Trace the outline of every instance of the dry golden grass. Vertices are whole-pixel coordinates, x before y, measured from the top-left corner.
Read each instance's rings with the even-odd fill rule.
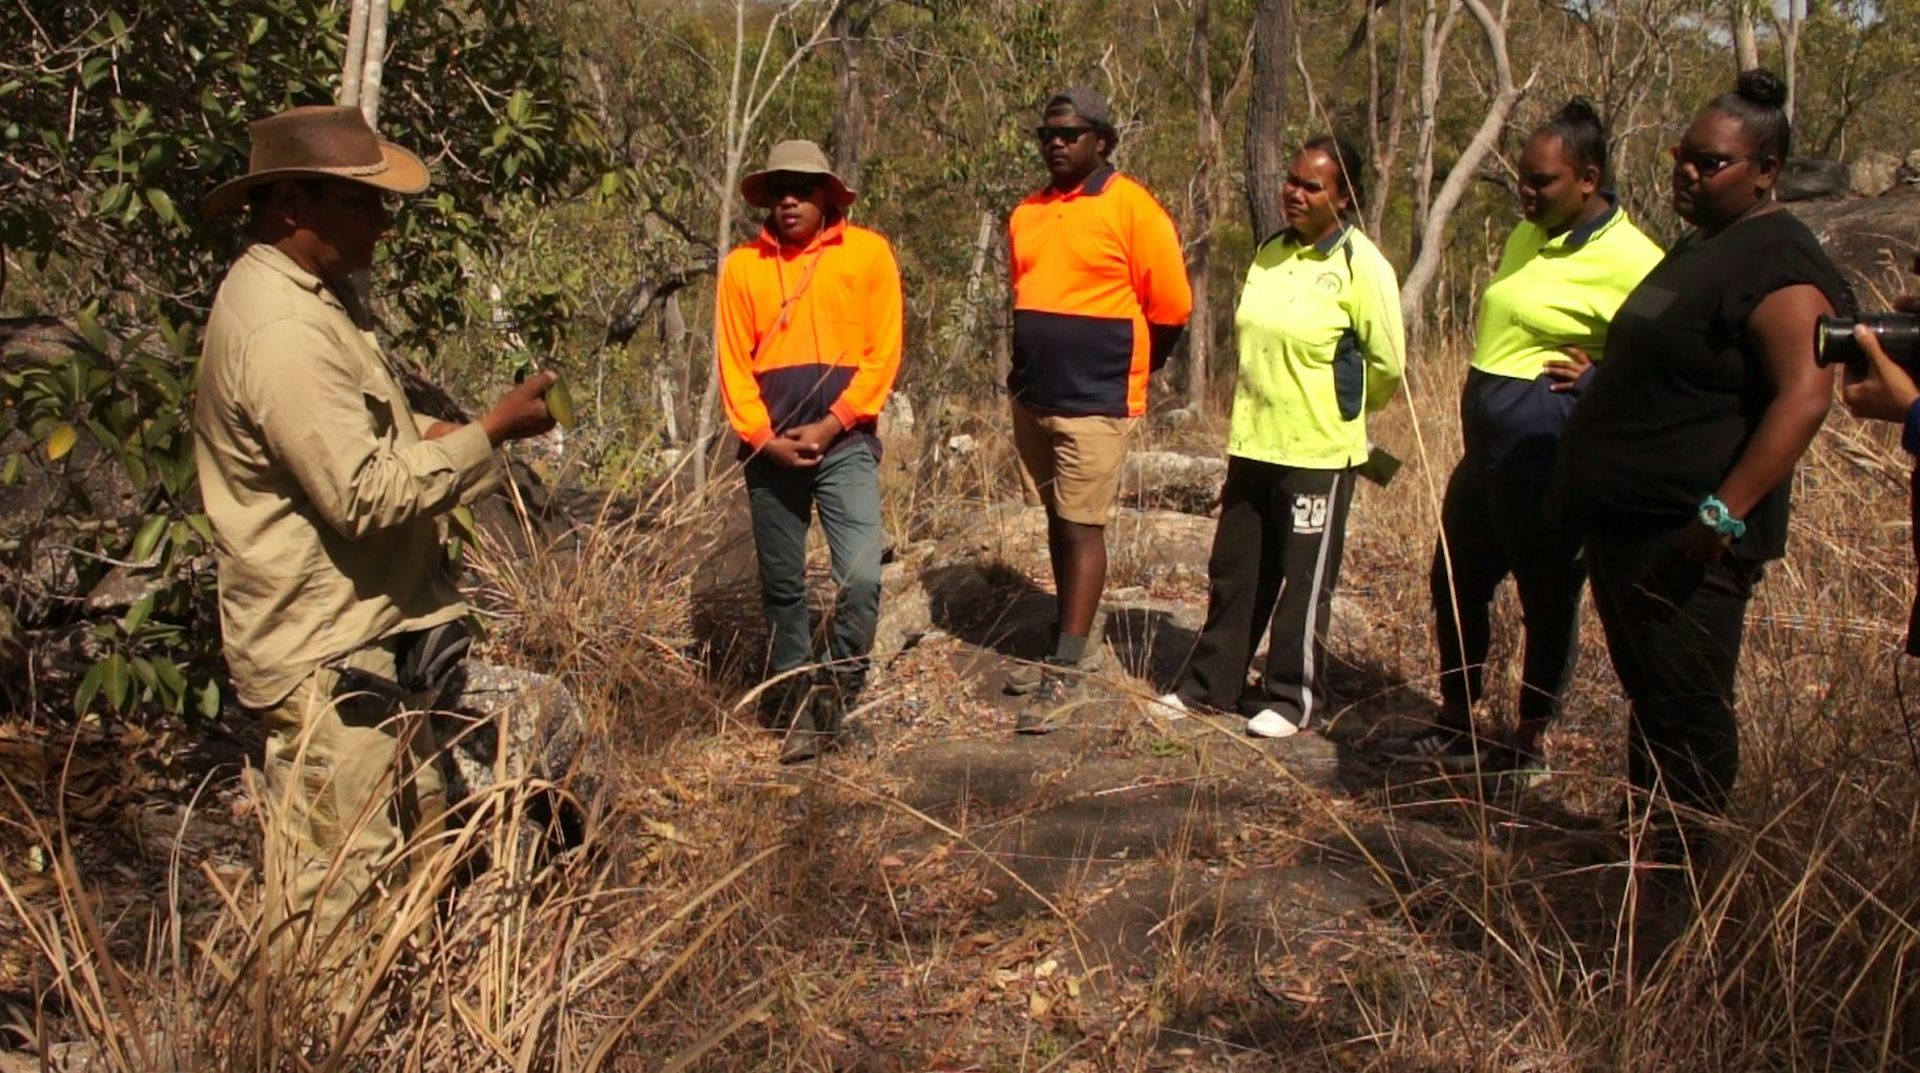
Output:
[[[1204,927],[1164,930],[1142,976],[1081,986],[1031,980],[1045,952],[1078,950],[1083,892],[1073,886],[984,941],[982,911],[1013,884],[967,851],[989,817],[932,818],[901,797],[902,744],[813,773],[778,773],[748,703],[761,634],[738,538],[713,520],[740,492],[722,487],[712,504],[657,502],[636,521],[584,527],[569,553],[522,560],[483,550],[481,603],[492,610],[495,654],[562,673],[581,701],[602,808],[591,844],[555,860],[523,853],[524,785],[497,786],[451,847],[367,909],[388,927],[341,971],[263,972],[258,884],[179,857],[145,920],[102,919],[97,891],[113,877],[81,872],[59,816],[39,816],[26,831],[50,866],[57,898],[32,898],[2,869],[0,887],[49,974],[15,1036],[38,1046],[72,1039],[104,1069],[737,1070],[1314,1068],[1476,1070],[1919,1069],[1920,778],[1894,662],[1913,574],[1905,539],[1904,463],[1890,433],[1835,414],[1801,471],[1790,558],[1770,571],[1753,606],[1742,669],[1743,776],[1718,856],[1690,873],[1640,865],[1633,832],[1600,829],[1618,797],[1624,705],[1590,621],[1568,719],[1549,741],[1568,774],[1520,801],[1447,786],[1331,795],[1298,786],[1274,763],[1274,806],[1251,823],[1276,841],[1353,861],[1382,891],[1373,912],[1331,924],[1272,907],[1272,945],[1255,963]],[[1439,486],[1459,449],[1453,408],[1460,362],[1435,359],[1374,434],[1409,460],[1392,489],[1362,492],[1342,588],[1370,612],[1370,634],[1334,645],[1389,686],[1368,704],[1417,710],[1432,684],[1426,582]],[[1010,486],[988,421],[975,455],[888,474],[889,529],[903,541],[961,531]],[[1197,811],[1167,837],[1155,865],[1219,864],[1230,852],[1195,833],[1220,817]],[[953,704],[979,683],[900,674],[867,700],[881,714],[926,695]],[[981,965],[1022,977],[1078,1020],[1007,1002]],[[220,911],[194,916],[178,905],[185,887],[216,891]],[[495,866],[464,882],[458,862],[483,851]],[[1498,643],[1511,650],[1518,622],[1503,598]],[[1498,719],[1514,686],[1510,673],[1489,707]],[[1161,749],[1162,739],[1135,734],[1127,748]]]

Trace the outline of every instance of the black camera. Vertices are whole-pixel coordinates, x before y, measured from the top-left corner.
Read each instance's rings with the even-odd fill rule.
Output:
[[[1817,319],[1815,341],[1816,363],[1825,368],[1838,362],[1856,370],[1866,368],[1867,359],[1853,333],[1856,325],[1864,326],[1876,336],[1881,346],[1894,362],[1910,372],[1920,372],[1920,314],[1888,312],[1849,317],[1823,315]]]

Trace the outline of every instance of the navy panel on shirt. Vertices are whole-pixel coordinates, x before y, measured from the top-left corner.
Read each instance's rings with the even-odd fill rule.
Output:
[[[1131,320],[1023,310],[1015,310],[1014,352],[1008,379],[1009,393],[1026,407],[1045,412],[1125,417],[1129,415],[1128,397],[1129,375],[1134,355],[1133,325]]]

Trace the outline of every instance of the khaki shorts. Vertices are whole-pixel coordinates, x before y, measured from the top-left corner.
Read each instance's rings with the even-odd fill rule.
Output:
[[[1032,411],[1016,401],[1012,403],[1012,422],[1024,493],[1029,505],[1042,505],[1066,521],[1103,527],[1111,518],[1116,507],[1124,459],[1139,419],[1084,415],[1055,415]]]

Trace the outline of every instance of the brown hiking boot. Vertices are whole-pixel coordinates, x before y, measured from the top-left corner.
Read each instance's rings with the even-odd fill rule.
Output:
[[[1042,683],[1045,660],[1034,662],[1023,662],[1007,672],[1003,682],[1003,693],[1014,696],[1027,696],[1039,689]],[[1107,617],[1104,609],[1095,615],[1089,634],[1084,656],[1079,665],[1083,671],[1097,671],[1104,663],[1104,631]],[[1049,627],[1048,642],[1050,648],[1057,643],[1059,629],[1056,624]]]
[[[1043,676],[1043,666],[1039,663],[1022,663],[1007,672],[1003,685],[1003,692],[1009,695],[1018,696],[1030,695],[1041,687]]]
[[[822,750],[822,740],[828,736],[818,731],[811,704],[806,704],[795,714],[791,726],[787,729],[785,740],[778,759],[781,765],[790,765],[815,759]]]
[[[1040,686],[1032,692],[1023,708],[1016,716],[1014,729],[1017,734],[1044,735],[1062,728],[1075,711],[1083,707],[1089,699],[1084,671],[1047,662],[1039,665],[1042,671]]]

